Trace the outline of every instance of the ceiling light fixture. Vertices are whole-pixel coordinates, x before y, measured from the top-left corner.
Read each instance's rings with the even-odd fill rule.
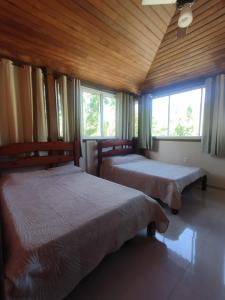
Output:
[[[189,3],[185,5],[180,8],[179,7],[177,8],[181,10],[180,15],[178,21],[178,26],[181,28],[186,28],[190,26],[193,20],[193,16],[191,7],[193,3]]]

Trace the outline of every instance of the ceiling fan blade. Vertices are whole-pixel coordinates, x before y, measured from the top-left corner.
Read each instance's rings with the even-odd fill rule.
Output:
[[[175,4],[176,2],[176,0],[142,0],[142,5],[158,5],[171,4]]]

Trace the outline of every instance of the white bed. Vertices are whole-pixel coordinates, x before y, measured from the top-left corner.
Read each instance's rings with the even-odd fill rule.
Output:
[[[100,176],[108,180],[119,183],[123,185],[137,189],[154,198],[157,198],[170,206],[175,212],[181,208],[181,194],[185,187],[206,175],[204,171],[200,168],[165,163],[158,161],[146,158],[143,156],[135,154],[130,154],[123,156],[114,156],[103,159],[100,169]]]
[[[139,230],[154,222],[157,230],[163,232],[167,229],[168,220],[158,203],[141,192],[87,174],[79,168],[72,166],[34,172],[13,174],[2,177],[0,188],[1,213],[3,221],[6,255],[4,279],[6,299],[55,299],[63,299],[73,290],[80,280],[93,270],[107,254],[117,250],[126,241],[134,237]]]

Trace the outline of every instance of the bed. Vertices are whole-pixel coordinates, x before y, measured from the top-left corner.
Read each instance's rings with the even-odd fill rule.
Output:
[[[207,180],[206,173],[200,168],[165,163],[147,158],[141,155],[135,154],[135,141],[119,140],[108,140],[98,142],[98,157],[99,175],[103,178],[130,187],[137,189],[152,197],[160,200],[168,205],[174,214],[178,213],[181,207],[181,195],[183,190],[192,183],[201,180],[202,182],[202,189],[206,190]]]
[[[0,262],[2,276],[1,281],[1,299],[63,299],[75,288],[79,281],[94,269],[106,255],[115,251],[121,247],[124,242],[134,237],[139,230],[147,227],[148,235],[153,235],[155,231],[164,232],[168,225],[168,220],[158,203],[141,192],[88,174],[74,164],[78,165],[79,157],[79,147],[69,143],[57,142],[53,143],[42,143],[16,144],[0,148],[0,157],[4,157],[0,164],[1,170],[6,169],[46,165],[51,168],[14,173],[9,173],[1,177],[0,188],[1,222],[1,251]],[[55,168],[55,164],[70,162],[74,163]],[[9,162],[4,160],[6,156],[10,158]]]

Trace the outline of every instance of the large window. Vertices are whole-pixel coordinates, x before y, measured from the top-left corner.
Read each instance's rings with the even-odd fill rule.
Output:
[[[195,136],[198,137],[202,135],[202,128],[203,110],[205,95],[205,88],[196,89],[176,94],[171,94],[167,96],[159,98],[154,98],[152,105],[152,135],[160,137],[191,137]]]
[[[82,107],[83,113],[83,137],[115,137],[116,133],[116,98],[114,94],[104,92],[82,87],[82,99],[83,103]]]

